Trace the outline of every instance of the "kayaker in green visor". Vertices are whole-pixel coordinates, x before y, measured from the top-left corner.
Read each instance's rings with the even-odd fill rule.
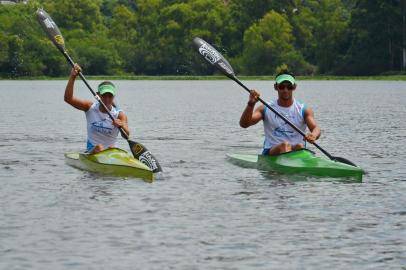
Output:
[[[240,127],[247,128],[256,124],[263,119],[265,137],[262,155],[277,155],[283,153],[301,149],[305,147],[306,141],[313,143],[320,137],[321,131],[314,118],[314,111],[304,103],[297,100],[292,96],[297,86],[295,78],[293,74],[287,71],[283,71],[276,76],[275,81],[274,88],[278,93],[278,99],[270,102],[269,105],[283,115],[307,135],[305,138],[296,131],[282,119],[269,109],[263,105],[259,106],[254,110],[260,94],[256,89],[251,90],[248,103],[240,118]],[[307,128],[310,132],[306,133]]]
[[[103,102],[109,110],[114,119],[114,121],[108,116],[107,112],[98,101],[94,102],[90,100],[81,99],[73,95],[75,80],[82,68],[77,64],[75,64],[71,71],[70,76],[65,91],[64,100],[75,108],[85,112],[87,123],[87,141],[86,152],[93,154],[101,151],[107,148],[117,147],[117,139],[119,132],[119,128],[123,128],[125,132],[129,135],[129,131],[127,117],[125,113],[114,105],[114,101],[117,91],[115,86],[112,82],[106,81],[99,84],[98,89],[98,94]]]

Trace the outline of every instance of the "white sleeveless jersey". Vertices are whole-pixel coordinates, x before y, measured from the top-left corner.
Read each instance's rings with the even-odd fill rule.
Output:
[[[100,104],[98,101],[92,104],[89,110],[85,112],[86,116],[87,124],[87,144],[92,146],[96,146],[97,144],[101,144],[105,147],[117,147],[117,137],[119,133],[119,129],[113,125],[112,121],[107,113],[102,113],[99,108]],[[113,106],[112,110],[110,112],[112,116],[116,119],[121,111],[123,111]]]
[[[301,143],[305,143],[303,136],[291,127],[283,120],[268,108],[265,106],[263,114],[264,130],[265,134],[264,149],[269,149],[278,144],[282,143],[283,141],[287,141],[289,144],[294,145]],[[304,110],[306,109],[306,105],[294,99],[293,104],[289,107],[283,107],[278,105],[277,101],[272,101],[269,105],[284,116],[297,127],[305,133],[307,126],[304,120]]]

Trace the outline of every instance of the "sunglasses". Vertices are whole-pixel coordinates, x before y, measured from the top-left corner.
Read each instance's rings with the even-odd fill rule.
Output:
[[[277,86],[278,90],[284,90],[286,87],[288,90],[292,90],[294,89],[294,85],[293,85],[289,83],[290,84],[278,84]]]

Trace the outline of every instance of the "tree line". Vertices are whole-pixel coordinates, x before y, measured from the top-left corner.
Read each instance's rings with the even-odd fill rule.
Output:
[[[209,75],[216,71],[201,60],[191,45],[194,37],[199,36],[215,46],[228,59],[239,74],[250,75],[270,75],[287,68],[300,75],[328,74],[335,75],[366,75],[404,73],[406,68],[406,0],[261,0],[83,0],[79,1],[65,0],[31,0],[26,4],[0,5],[0,77],[43,76],[59,76],[68,74],[65,60],[49,41],[36,21],[35,12],[38,7],[42,7],[52,16],[64,35],[69,53],[82,65],[86,74],[97,75]]]

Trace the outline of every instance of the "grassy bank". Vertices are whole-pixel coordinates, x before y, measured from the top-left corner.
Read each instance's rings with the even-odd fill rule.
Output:
[[[206,76],[155,76],[121,75],[119,76],[87,76],[85,77],[91,80],[228,80],[228,78],[224,76],[220,75]],[[300,80],[371,80],[394,81],[406,81],[406,75],[388,75],[366,76],[326,76],[320,75],[318,76],[298,76],[297,79]],[[2,77],[0,80],[67,80],[69,76],[59,77],[55,77],[39,76],[35,77],[26,76],[28,77],[8,78]],[[239,79],[244,80],[274,80],[274,76],[239,76]]]

